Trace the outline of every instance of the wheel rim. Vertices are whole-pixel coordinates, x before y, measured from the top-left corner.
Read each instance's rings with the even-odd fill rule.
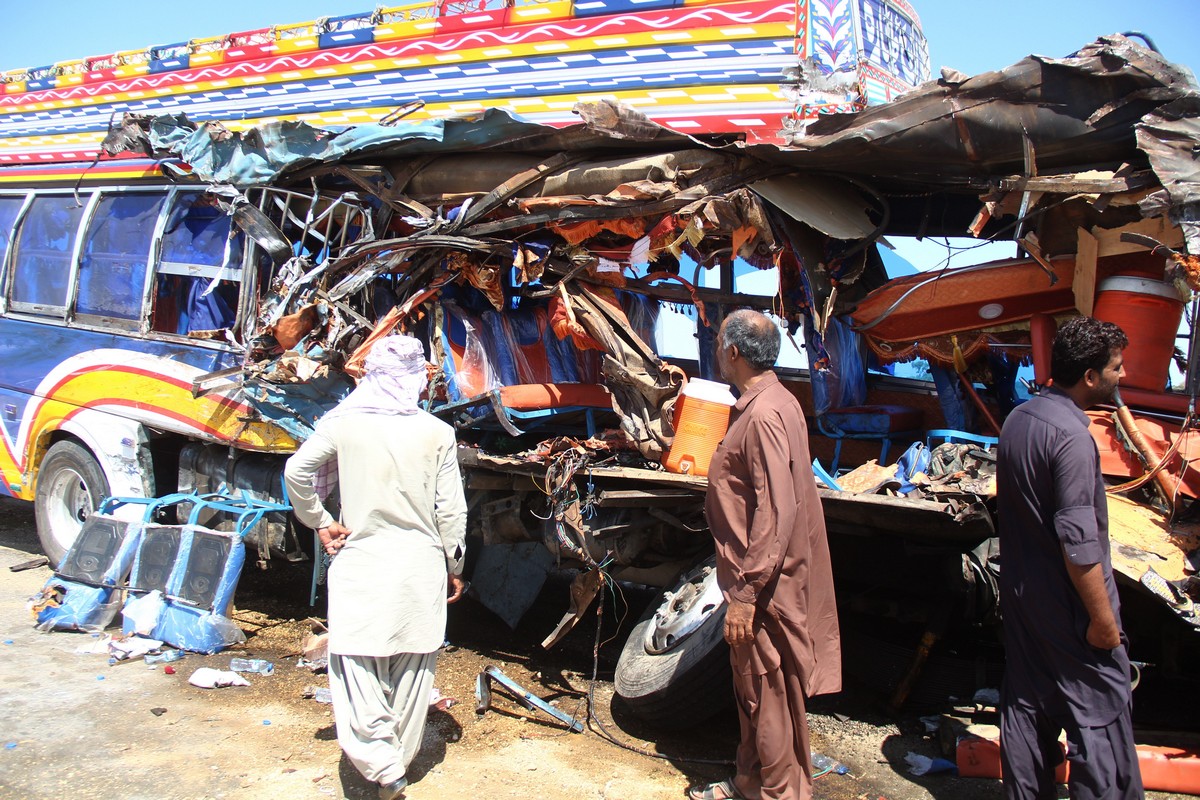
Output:
[[[52,500],[47,506],[47,519],[52,537],[64,549],[68,549],[78,536],[85,521],[94,510],[92,495],[84,477],[76,470],[68,468],[60,471],[53,477],[48,494]]]
[[[724,612],[724,599],[716,580],[715,558],[711,558],[686,574],[674,590],[668,593],[652,619],[646,631],[645,648],[648,653],[657,655],[669,652],[697,631],[714,616]]]

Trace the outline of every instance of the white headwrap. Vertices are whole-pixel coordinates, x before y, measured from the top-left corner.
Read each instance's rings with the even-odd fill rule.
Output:
[[[426,388],[428,380],[423,346],[420,341],[410,336],[396,335],[383,338],[375,343],[365,359],[363,376],[356,388],[323,418],[327,419],[352,413],[399,414],[414,414],[419,410],[418,401],[421,391]]]

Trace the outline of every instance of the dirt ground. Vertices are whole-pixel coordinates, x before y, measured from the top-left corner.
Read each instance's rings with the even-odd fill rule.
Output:
[[[14,573],[7,569],[39,555],[30,505],[0,498],[0,733],[0,798],[323,798],[374,799],[375,791],[339,753],[330,708],[304,696],[307,687],[328,685],[325,676],[296,666],[310,616],[322,609],[308,607],[309,571],[285,565],[261,574],[249,565],[237,593],[235,618],[248,636],[246,646],[214,656],[190,655],[174,664],[175,674],[134,661],[110,666],[105,657],[74,652],[93,639],[88,634],[35,632],[25,602],[51,574],[46,566]],[[410,771],[409,798],[601,798],[607,800],[681,798],[689,785],[726,776],[736,739],[736,717],[728,710],[698,728],[663,734],[610,711],[612,673],[620,641],[650,596],[633,596],[606,604],[594,705],[596,717],[583,733],[571,733],[547,716],[530,714],[497,690],[491,710],[475,714],[475,678],[489,664],[569,714],[586,720],[596,622],[591,616],[551,653],[537,646],[566,606],[566,584],[550,584],[536,610],[513,632],[469,598],[452,610],[447,647],[439,659],[436,684],[441,693],[458,701],[446,711],[432,711],[420,752]],[[832,698],[817,698],[810,710],[814,749],[848,765],[850,773],[819,778],[815,796],[835,800],[989,800],[1002,797],[998,780],[910,776],[904,758],[909,751],[937,757],[939,743],[925,735],[916,713],[892,719],[879,712],[879,697],[854,688]],[[276,666],[272,676],[247,675],[252,686],[205,690],[190,686],[186,680],[199,665],[227,668],[231,654],[271,660]],[[618,747],[607,736],[657,757]]]

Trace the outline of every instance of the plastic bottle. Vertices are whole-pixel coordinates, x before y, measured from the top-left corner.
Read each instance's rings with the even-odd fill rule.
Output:
[[[269,675],[273,674],[274,668],[272,663],[268,661],[260,659],[250,659],[235,657],[230,660],[230,670],[237,672],[256,673],[263,675]]]
[[[832,772],[841,775],[848,774],[849,768],[826,755],[814,752],[811,755],[812,768],[814,776],[825,774]]]
[[[168,650],[156,655],[154,654],[144,656],[144,663],[151,665],[176,661],[182,659],[185,655],[184,651],[180,650]]]

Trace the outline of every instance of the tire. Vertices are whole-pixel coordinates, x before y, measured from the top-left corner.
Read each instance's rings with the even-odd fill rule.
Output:
[[[619,701],[619,708],[657,728],[685,728],[709,718],[732,704],[732,677],[728,647],[723,637],[725,605],[716,586],[715,555],[685,574],[675,586],[665,591],[652,602],[629,636],[619,658],[615,674],[615,703]]]
[[[85,520],[109,493],[108,481],[96,459],[86,448],[74,441],[65,440],[52,444],[39,468],[35,498],[35,515],[38,534],[43,550],[54,568],[58,566],[66,552],[78,536]]]

